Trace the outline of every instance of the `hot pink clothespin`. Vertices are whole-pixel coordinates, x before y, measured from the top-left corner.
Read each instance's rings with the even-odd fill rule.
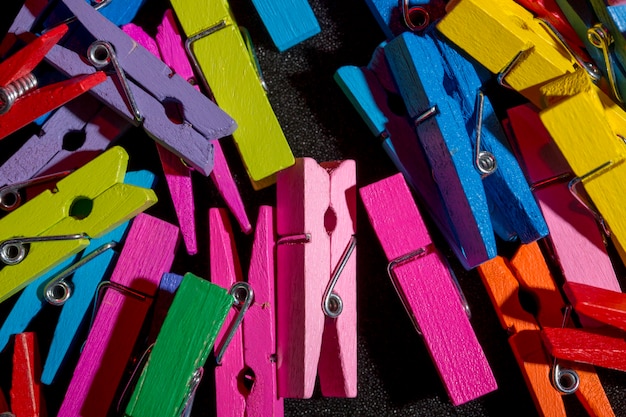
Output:
[[[276,380],[275,305],[274,289],[275,271],[274,259],[275,237],[273,209],[267,206],[260,206],[247,281],[243,280],[231,227],[225,209],[210,208],[210,246],[211,282],[229,289],[234,298],[234,306],[216,339],[216,354],[217,366],[215,370],[217,415],[221,417],[281,417],[283,413],[283,399],[278,397]]]
[[[106,416],[110,407],[141,328],[162,276],[172,265],[179,240],[178,228],[164,221],[142,213],[134,220],[109,283],[105,281],[107,290],[98,305],[98,310],[58,414],[59,417],[74,417],[78,416],[91,417]]]
[[[462,302],[446,262],[434,245],[402,175],[398,174],[359,189],[360,195],[374,230],[389,261],[388,272],[414,324],[422,336],[453,404],[459,405],[491,392],[498,387],[484,353],[469,322],[468,313]]]
[[[356,177],[355,162],[351,160],[319,163],[309,158],[297,158],[295,165],[277,174],[277,256],[278,268],[277,291],[278,373],[279,395],[283,397],[307,398],[312,395],[318,373],[323,396],[355,397],[357,388],[356,314]]]

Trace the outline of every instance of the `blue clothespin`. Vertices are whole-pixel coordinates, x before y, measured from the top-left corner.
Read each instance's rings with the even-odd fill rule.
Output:
[[[307,0],[285,0],[281,1],[269,0],[251,0],[277,49],[281,52],[319,33],[321,29],[313,11]]]
[[[445,43],[429,33],[424,36],[405,33],[390,42],[385,48],[391,70],[398,84],[409,114],[413,118],[420,142],[427,156],[434,178],[444,202],[456,240],[453,246],[465,268],[471,268],[497,255],[494,232],[504,240],[520,239],[525,244],[547,235],[548,229],[521,170],[506,143],[503,131],[488,99],[480,92],[481,82],[472,64]]]
[[[77,258],[71,258],[31,283],[22,292],[0,329],[0,350],[5,348],[11,335],[23,332],[32,320],[42,309],[47,302],[63,306],[61,311],[42,373],[41,381],[46,384],[52,384],[67,354],[75,340],[77,333],[87,314],[99,284],[106,275],[115,256],[112,246],[104,246],[112,243],[116,245],[122,242],[130,223],[126,222],[109,233],[97,239],[92,239],[91,243]],[[125,178],[126,183],[147,188],[154,187],[155,175],[147,171],[128,172]],[[91,258],[92,253],[94,257],[74,271],[70,285],[66,279],[56,285],[51,285],[50,281],[69,268],[80,259]]]
[[[445,14],[445,4],[443,0],[366,0],[366,4],[388,40],[390,40],[402,33],[407,31],[412,32],[421,32],[427,29],[433,23]]]

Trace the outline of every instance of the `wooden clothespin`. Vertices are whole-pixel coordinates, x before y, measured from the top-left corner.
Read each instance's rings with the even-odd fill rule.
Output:
[[[91,93],[135,124],[141,124],[148,134],[204,175],[209,175],[213,165],[211,140],[231,134],[236,126],[234,121],[206,97],[201,94],[152,54],[135,42],[119,28],[105,18],[82,0],[65,0],[64,3],[90,35],[84,35],[84,39],[93,36],[93,40],[88,49],[88,63],[75,52],[60,46],[54,47],[45,58],[50,64],[69,76],[76,73],[90,73],[94,71],[94,66],[105,67],[114,62],[119,74],[110,76]],[[123,85],[120,90],[116,85],[117,80]]]
[[[68,29],[66,25],[60,25],[33,40],[20,50],[0,64],[0,94],[3,98],[0,113],[0,138],[3,138],[31,122],[38,117],[64,104],[105,81],[106,77],[104,73],[99,71],[86,75],[78,74],[73,78],[39,88],[37,78],[32,72],[40,63],[52,47],[64,36]]]
[[[16,334],[13,357],[12,384],[10,392],[11,410],[11,415],[18,417],[26,416],[39,417],[47,417],[47,412],[45,402],[39,379],[41,372],[40,360],[38,351],[36,334],[31,332]]]
[[[19,291],[40,275],[72,255],[89,245],[90,239],[99,237],[156,203],[156,196],[152,190],[125,184],[123,182],[129,155],[121,148],[114,147],[58,182],[54,193],[46,190],[0,220],[0,258],[5,265],[0,272],[0,301],[4,300]]]
[[[179,158],[158,144],[157,148],[181,229],[182,236],[189,254],[197,254],[197,243],[191,171]],[[188,80],[194,80],[193,71],[187,59],[179,33],[175,23],[173,13],[168,9],[164,14],[163,19],[158,27],[155,39],[151,37],[139,26],[132,24],[125,25],[121,28],[130,36],[155,55],[160,58],[182,77]],[[242,200],[227,163],[219,141],[213,141],[214,151],[214,165],[211,174],[211,178],[220,193],[237,218],[244,232],[249,233],[251,228]]]
[[[496,252],[494,232],[505,241],[519,239],[525,243],[534,241],[547,235],[547,227],[523,174],[506,142],[504,134],[492,106],[481,90],[481,82],[472,65],[456,51],[433,35],[418,36],[405,32],[389,43],[385,48],[391,70],[395,77],[409,114],[414,120],[416,131],[444,205],[445,212],[439,218],[448,217],[446,228],[452,230],[444,235],[452,238],[450,244],[465,267],[469,269],[495,256]],[[441,207],[431,207],[433,212]]]
[[[577,177],[570,187],[586,207],[610,229],[610,235],[622,259],[626,259],[624,248],[626,244],[626,219],[622,210],[621,197],[624,187],[623,183],[624,161],[626,150],[621,138],[626,135],[626,112],[621,108],[589,80],[583,72],[578,72],[546,85],[542,90],[547,107],[539,113],[541,120]],[[585,191],[591,201],[585,197]],[[589,143],[595,144],[590,148]]]
[[[319,375],[321,391],[324,396],[355,397],[357,388],[356,325],[356,179],[355,161],[350,160],[319,164],[311,158],[298,158],[294,166],[279,173],[277,181],[277,296],[278,372],[279,396],[287,398],[310,398],[314,390],[316,375]]]
[[[412,2],[408,0],[365,0],[370,10],[388,40],[392,39],[396,36],[406,31],[415,32],[422,32],[432,23],[441,18],[445,13],[445,3],[441,0],[435,0],[416,2]]]
[[[284,52],[287,49],[317,34],[321,31],[319,24],[311,7],[306,0],[292,0],[279,2],[268,0],[253,0],[252,3],[260,17],[273,42],[280,52]]]
[[[148,346],[155,342],[161,328],[173,301],[175,295],[183,279],[183,276],[172,273],[165,273],[162,277],[154,304],[154,307],[152,316],[150,329],[146,343]]]
[[[258,189],[271,185],[275,182],[275,173],[294,164],[293,155],[267,97],[255,66],[226,0],[220,0],[210,4],[199,0],[173,0],[172,6],[187,38],[185,45],[191,60],[196,68],[196,74],[205,81],[207,93],[210,92],[220,107],[236,120],[239,128],[234,132],[233,137],[254,188]],[[218,60],[222,65],[214,65]]]
[[[217,366],[215,370],[217,416],[283,417],[283,399],[278,397],[276,377],[276,339],[275,314],[276,306],[274,289],[275,273],[275,237],[273,209],[267,206],[260,206],[247,281],[243,280],[231,227],[226,211],[212,207],[209,212],[211,281],[224,288],[229,288],[234,300],[233,306],[226,319],[226,324],[219,332],[216,342],[216,356]]]
[[[22,333],[47,303],[62,308],[50,345],[50,349],[41,376],[41,381],[45,384],[52,384],[70,349],[74,347],[79,329],[83,323],[100,283],[105,277],[115,257],[114,247],[122,243],[130,222],[126,222],[100,238],[92,239],[89,246],[77,257],[66,260],[31,283],[23,290],[0,329],[0,351],[8,344],[10,335]],[[146,171],[126,173],[125,182],[140,187],[151,188],[154,184],[155,179],[154,175]]]
[[[581,365],[557,362],[547,355],[538,330],[546,326],[559,327],[563,324],[563,312],[564,303],[536,242],[525,245],[521,245],[514,257],[509,261],[499,256],[479,266],[478,270],[486,287],[502,326],[510,333],[509,342],[539,414],[543,416],[566,416],[561,393],[574,393],[590,415],[603,416],[610,416],[614,414],[598,377],[592,367]],[[526,293],[531,294],[537,303],[537,310],[534,316],[523,309],[518,293],[522,290]]]
[[[569,190],[568,183],[574,176],[571,169],[539,118],[538,110],[529,104],[507,109],[508,119],[514,133],[515,145],[530,182],[533,186],[533,192],[541,208],[550,232],[547,237],[555,259],[560,267],[566,282],[576,282],[620,292],[620,286],[604,243],[603,238],[595,218],[576,198]]]
[[[101,299],[88,336],[57,416],[106,416],[143,323],[155,293],[163,274],[169,271],[173,262],[179,238],[178,228],[166,222],[143,213],[134,220],[115,268],[110,279],[106,286],[108,290]]]
[[[459,288],[455,285],[448,266],[443,257],[434,246],[409,190],[400,173],[362,188],[359,192],[372,226],[378,237],[389,263],[388,272],[400,297],[416,328],[422,336],[453,405],[459,405],[477,398],[496,389],[496,382],[483,351],[470,324],[466,307],[462,303]]]
[[[498,82],[519,92],[536,106],[540,106],[539,86],[567,73],[573,72],[578,64],[569,51],[543,22],[536,20],[530,12],[512,0],[503,0],[495,2],[488,0],[456,0],[448,3],[447,8],[448,13],[436,24],[437,29],[449,40],[475,59],[493,73],[498,75]]]
[[[626,295],[618,291],[613,291],[577,283],[565,283],[563,289],[568,299],[578,314],[608,326],[583,329],[546,327],[542,331],[542,337],[550,353],[556,358],[608,368],[626,371],[626,342],[624,338],[624,331],[626,331]]]
[[[216,336],[224,321],[233,301],[232,296],[224,289],[188,272],[182,281],[145,365],[138,380],[124,414],[129,417],[150,417],[157,416],[177,417],[190,409],[195,391],[203,375],[203,367],[212,350]]]

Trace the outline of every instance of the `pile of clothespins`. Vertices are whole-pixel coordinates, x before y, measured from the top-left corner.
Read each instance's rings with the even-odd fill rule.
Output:
[[[626,36],[626,2],[591,0],[572,5],[566,0],[523,1],[503,0],[364,0],[387,39],[372,51],[369,65],[336,67],[334,79],[399,173],[364,184],[357,181],[357,160],[320,161],[294,153],[273,110],[249,33],[238,26],[226,0],[171,0],[153,28],[132,23],[140,8],[150,7],[150,1],[25,0],[0,45],[0,138],[19,138],[20,145],[0,163],[0,273],[0,302],[10,306],[0,323],[0,350],[13,352],[11,376],[1,375],[0,412],[28,415],[153,417],[190,415],[199,383],[213,378],[216,415],[282,416],[285,398],[310,398],[319,387],[319,396],[349,398],[357,397],[357,211],[362,209],[389,265],[377,273],[387,275],[428,351],[452,405],[462,405],[497,391],[499,383],[470,320],[471,308],[443,253],[449,251],[460,266],[479,273],[540,416],[566,415],[565,394],[574,394],[590,416],[615,416],[594,366],[626,371],[625,302],[616,271],[625,258],[626,216],[620,214],[620,171],[626,148]],[[274,7],[271,1],[251,0],[276,49],[282,53],[322,31],[307,0],[296,0],[287,8]],[[139,129],[154,140],[161,167],[152,173],[115,141]],[[59,314],[40,368],[34,320],[51,304]],[[242,165],[252,192],[272,193],[272,205],[247,205],[229,165]],[[215,204],[199,213],[194,177],[209,177],[227,209]],[[56,410],[46,410],[45,385],[63,392]],[[164,219],[151,209],[164,200],[173,206],[175,219]],[[516,95],[519,105],[492,104],[503,91]],[[208,269],[200,273],[185,260],[208,256]],[[225,153],[219,141],[231,137],[238,154]],[[239,244],[238,229],[251,237],[251,249]],[[519,298],[521,292],[534,298],[532,309]],[[197,227],[198,216],[208,219],[206,231]],[[513,241],[514,254],[501,249]],[[167,184],[157,188],[157,176]]]

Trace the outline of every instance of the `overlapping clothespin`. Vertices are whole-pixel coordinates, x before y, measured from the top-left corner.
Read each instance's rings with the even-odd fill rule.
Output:
[[[626,148],[622,139],[626,134],[626,112],[596,86],[581,71],[557,80],[545,86],[542,90],[547,107],[540,112],[541,120],[573,171],[576,177],[570,188],[580,197],[580,201],[604,223],[622,259],[626,259],[624,248],[626,247],[626,223],[622,207],[624,159],[626,155]]]
[[[418,32],[425,30],[428,26],[442,17],[445,13],[445,3],[441,0],[419,1],[420,2],[405,0],[366,0],[366,4],[388,40],[390,40],[405,31]]]
[[[552,277],[537,242],[521,246],[510,261],[499,256],[479,266],[478,269],[502,325],[510,333],[509,342],[539,414],[545,416],[566,416],[562,394],[575,394],[590,415],[610,416],[614,414],[600,381],[592,366],[566,363],[549,357],[541,339],[540,329],[548,327],[560,327],[567,321],[562,312],[565,304]],[[538,305],[533,315],[521,306],[519,295],[522,291],[531,295]]]
[[[534,18],[530,12],[512,0],[502,0],[495,2],[488,0],[459,0],[447,4],[447,14],[436,24],[436,28],[449,40],[475,59],[493,73],[498,75],[498,81],[520,93],[535,105],[540,106],[539,86],[567,73],[573,72],[580,65],[572,55],[569,50],[543,21]]]
[[[201,94],[156,57],[135,42],[119,28],[82,0],[67,0],[63,2],[82,25],[92,38],[87,53],[88,63],[81,58],[85,51],[78,52],[59,46],[53,48],[46,57],[47,62],[68,75],[94,72],[95,68],[112,66],[116,72],[96,89],[92,89],[91,93],[133,123],[142,126],[147,133],[165,147],[183,159],[188,164],[204,175],[209,175],[213,165],[211,140],[231,134],[236,126],[231,118],[206,97]]]
[[[191,61],[207,92],[214,97],[218,105],[237,121],[238,129],[234,132],[233,137],[254,188],[258,189],[274,184],[276,172],[293,165],[294,161],[293,155],[267,97],[257,69],[233,16],[227,1],[221,0],[208,4],[202,1],[177,0],[170,2],[187,37],[185,45]],[[222,65],[214,65],[218,61]]]
[[[170,271],[179,240],[178,228],[164,221],[143,213],[134,220],[109,282],[105,283],[107,291],[98,301],[96,314],[59,411],[58,416],[106,416],[112,402],[130,356],[163,274]],[[196,321],[199,316],[192,316]]]
[[[158,416],[178,417],[189,411],[196,390],[204,372],[203,367],[212,350],[217,335],[233,302],[232,296],[224,289],[192,274],[186,273],[180,285],[162,327],[138,379],[124,415],[130,417],[149,417]]]
[[[400,173],[391,177],[361,188],[359,192],[372,226],[389,261],[388,273],[415,327],[422,336],[453,405],[463,404],[497,389],[495,379],[482,349],[471,326],[468,315],[468,306],[463,302],[445,259],[434,246],[410,192]]]
[[[514,135],[516,149],[543,214],[550,232],[547,238],[554,258],[560,267],[566,282],[576,282],[620,292],[620,286],[610,258],[605,247],[604,238],[596,219],[589,210],[583,206],[569,188],[569,182],[575,177],[571,169],[539,118],[538,110],[531,105],[521,105],[507,110],[508,120]]]
[[[0,391],[0,412],[4,416],[18,416],[47,417],[47,411],[41,385],[39,379],[41,371],[39,354],[36,334],[32,332],[16,334],[13,355],[12,384],[10,392],[11,413]]]
[[[38,79],[32,72],[40,63],[52,47],[64,36],[68,29],[66,25],[60,25],[31,41],[24,47],[0,64],[0,95],[2,102],[0,109],[0,138],[3,138],[31,122],[38,117],[64,104],[105,81],[106,77],[103,72],[79,73],[73,74],[70,79],[38,88]]]
[[[209,212],[211,282],[229,290],[234,299],[233,306],[226,319],[226,323],[216,338],[216,366],[215,371],[217,416],[283,417],[283,399],[278,397],[276,377],[276,332],[275,319],[276,305],[274,289],[275,273],[274,251],[275,247],[274,213],[272,207],[260,206],[247,280],[243,280],[231,227],[225,210],[212,208]]]
[[[549,231],[522,172],[506,142],[503,131],[489,101],[481,91],[481,82],[471,63],[431,33],[420,36],[405,32],[390,42],[385,48],[389,64],[410,115],[413,119],[418,138],[426,156],[445,211],[439,218],[449,217],[443,226],[450,245],[466,268],[472,268],[496,255],[495,233],[506,241],[518,239],[525,243],[544,237]],[[433,212],[440,207],[430,207]]]
[[[626,371],[626,342],[624,338],[624,331],[626,331],[626,295],[622,292],[603,289],[579,283],[565,283],[563,289],[568,299],[579,316],[588,318],[607,326],[583,329],[547,327],[542,330],[542,337],[550,353],[556,358],[608,368]]]
[[[278,2],[270,0],[253,0],[252,2],[272,40],[280,52],[284,52],[287,49],[317,34],[321,31],[319,24],[312,9],[307,0],[291,0]]]
[[[197,254],[197,241],[195,223],[193,190],[190,169],[178,158],[162,147],[157,145],[159,155],[170,191],[181,229],[182,236],[189,254]],[[163,19],[158,27],[155,39],[151,37],[139,26],[132,24],[121,27],[126,33],[155,55],[160,58],[182,77],[188,80],[194,80],[193,72],[184,50],[181,38],[178,32],[172,11],[168,9],[164,14]],[[214,141],[214,166],[211,174],[211,178],[227,204],[231,208],[244,232],[249,233],[251,228],[242,200],[227,163],[219,141]]]
[[[278,382],[279,396],[286,398],[309,398],[313,393],[316,377],[318,376],[323,396],[354,397],[357,390],[356,307],[356,168],[353,160],[319,163],[309,158],[297,158],[294,166],[280,172],[277,181],[277,285]]]
[[[46,190],[0,220],[0,258],[4,266],[0,271],[0,300],[4,300],[19,291],[39,276],[87,246],[92,238],[97,238],[133,217],[156,202],[156,196],[152,190],[123,183],[128,160],[128,156],[122,148],[114,147],[58,182],[54,192]]]
[[[10,335],[23,332],[36,315],[48,304],[62,308],[50,345],[50,349],[41,376],[41,381],[45,384],[52,384],[68,353],[75,343],[79,329],[84,322],[100,282],[105,278],[116,255],[114,249],[117,245],[121,244],[129,226],[128,221],[98,239],[92,239],[89,246],[78,256],[67,260],[31,283],[23,290],[0,329],[0,350],[8,344]],[[154,175],[146,171],[126,173],[125,182],[140,187],[151,188],[154,184],[155,179]]]

